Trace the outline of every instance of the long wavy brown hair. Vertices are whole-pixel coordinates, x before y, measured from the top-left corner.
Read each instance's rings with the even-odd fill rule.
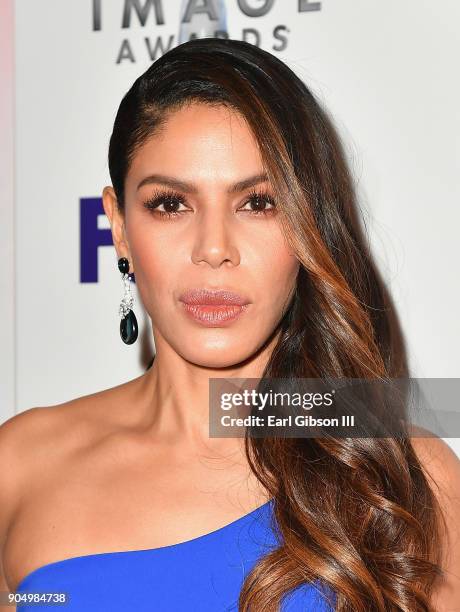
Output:
[[[395,310],[372,260],[361,228],[352,176],[333,120],[308,88],[287,65],[273,55],[249,43],[229,39],[207,38],[191,40],[170,50],[155,62],[135,81],[120,103],[109,145],[109,170],[121,212],[124,208],[124,180],[136,150],[161,127],[170,112],[189,102],[228,106],[245,118],[258,142],[264,166],[274,190],[285,234],[300,263],[295,295],[280,324],[279,340],[262,375],[275,378],[318,378],[327,377],[388,380],[409,375]],[[239,599],[239,611],[277,612],[283,597],[296,587],[318,580],[334,593],[330,601],[338,612],[431,611],[430,598],[436,577],[441,575],[441,514],[439,505],[408,437],[318,438],[259,438],[246,435],[245,448],[250,467],[273,498],[274,518],[282,539],[278,548],[261,558],[246,578]]]

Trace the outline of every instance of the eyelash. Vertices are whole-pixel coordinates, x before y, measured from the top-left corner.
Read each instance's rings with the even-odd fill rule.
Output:
[[[186,213],[188,211],[179,211],[173,212],[156,210],[159,206],[176,201],[181,204],[185,204],[185,199],[182,194],[173,190],[157,190],[148,200],[144,202],[144,207],[151,212],[156,215],[163,218],[174,218]],[[253,189],[249,193],[245,202],[245,206],[248,201],[256,199],[264,200],[273,206],[272,208],[257,211],[249,210],[243,211],[255,216],[272,214],[275,209],[275,201],[269,194],[262,191],[257,191]]]

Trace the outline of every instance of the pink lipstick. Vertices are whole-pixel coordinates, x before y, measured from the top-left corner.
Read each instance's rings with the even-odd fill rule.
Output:
[[[223,326],[234,321],[245,312],[250,302],[246,297],[229,290],[219,290],[193,289],[182,293],[179,299],[183,305],[185,313],[196,321],[205,326],[216,327]]]

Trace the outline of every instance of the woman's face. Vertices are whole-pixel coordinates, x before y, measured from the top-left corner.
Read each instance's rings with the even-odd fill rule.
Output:
[[[233,366],[251,357],[270,337],[288,306],[295,287],[299,263],[283,238],[280,221],[271,199],[274,195],[269,183],[259,177],[264,171],[256,140],[244,120],[235,112],[224,106],[213,107],[202,104],[190,104],[172,113],[161,131],[149,139],[136,153],[125,181],[125,218],[113,211],[112,228],[118,255],[128,257],[142,301],[152,320],[156,350],[165,342],[186,360],[207,367]],[[185,306],[181,298],[186,290],[228,290],[238,294],[248,302],[245,306]]]

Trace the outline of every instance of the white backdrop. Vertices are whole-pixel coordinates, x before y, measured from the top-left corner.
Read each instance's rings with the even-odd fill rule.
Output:
[[[134,3],[127,0],[1,0],[2,29],[15,35],[2,36],[2,133],[2,260],[7,269],[2,280],[2,389],[1,420],[30,407],[54,404],[122,383],[142,373],[141,341],[129,347],[119,339],[118,305],[123,292],[113,246],[100,246],[91,258],[87,228],[92,225],[89,216],[80,224],[80,199],[100,198],[103,186],[110,183],[107,164],[108,143],[118,103],[134,81],[158,54],[180,42],[180,18],[187,4],[203,6],[209,2],[156,1],[137,3],[146,6],[144,25],[135,10],[130,10],[130,23],[123,23],[124,7]],[[385,3],[369,0],[309,2],[300,0],[218,0],[215,9],[227,9],[217,28],[227,27],[230,37],[257,43],[287,62],[332,112],[344,141],[357,182],[375,257],[395,299],[408,347],[414,377],[460,377],[458,304],[460,296],[458,241],[459,228],[460,88],[458,76],[460,4],[454,0],[389,0]],[[81,282],[80,241],[93,271],[98,270],[98,282]],[[140,325],[140,335],[151,332],[135,291],[135,309]],[[183,34],[209,25],[208,16],[197,14]],[[14,158],[7,129],[14,110]],[[14,8],[14,23],[8,28],[8,6]],[[94,230],[110,227],[101,215]],[[460,439],[446,440],[460,453]],[[14,67],[8,61],[8,50],[14,50]],[[14,261],[7,260],[14,246]]]

